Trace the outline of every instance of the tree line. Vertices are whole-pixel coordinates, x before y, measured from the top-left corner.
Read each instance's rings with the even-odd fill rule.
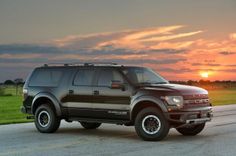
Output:
[[[214,89],[231,88],[236,88],[236,81],[228,80],[219,81],[219,80],[214,81],[206,80],[201,80],[197,81],[191,80],[187,80],[189,81],[170,81],[170,83],[181,84],[186,85],[197,86],[208,89]],[[7,80],[2,83],[0,83],[0,85],[14,85],[18,86],[18,85],[20,86],[24,84],[24,80],[22,78],[18,78],[14,80]]]
[[[207,89],[221,89],[236,88],[236,81],[228,80],[219,81],[219,80],[214,81],[206,80],[192,81],[194,80],[189,80],[187,81],[170,81],[171,83],[180,84],[193,86],[197,86]]]
[[[21,89],[21,88],[24,84],[24,80],[22,78],[18,78],[14,80],[7,80],[3,82],[5,83],[0,83],[0,96],[12,96],[12,93],[5,93],[5,89],[9,87],[6,86],[14,86],[15,90],[15,95],[19,95],[21,93],[19,93]]]
[[[8,79],[10,80],[6,80],[2,83],[0,83],[2,85],[23,85],[24,84],[24,80],[22,78],[18,78],[13,80]]]

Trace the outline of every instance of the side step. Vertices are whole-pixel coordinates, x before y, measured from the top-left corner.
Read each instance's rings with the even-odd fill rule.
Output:
[[[128,124],[131,122],[128,120],[117,120],[103,119],[86,118],[71,117],[66,120],[71,121],[76,121],[87,122],[91,122],[106,123],[110,123],[122,125],[124,124]]]

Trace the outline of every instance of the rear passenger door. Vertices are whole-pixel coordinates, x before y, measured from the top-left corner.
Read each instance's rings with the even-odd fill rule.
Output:
[[[90,110],[92,106],[91,106],[93,95],[93,87],[95,71],[91,66],[91,68],[87,67],[89,68],[79,68],[74,77],[70,89],[69,87],[68,95],[68,99],[67,106],[69,111],[69,115],[71,116],[84,117],[89,117],[90,114],[88,113]]]
[[[96,113],[94,113],[95,117],[100,118],[122,119],[128,119],[129,117],[129,112],[131,96],[131,91],[128,84],[125,80],[122,75],[117,69],[113,68],[106,68],[99,70],[98,73],[97,72],[98,77],[96,81],[96,86],[93,87],[93,95],[94,93],[93,100],[94,98],[92,105],[93,108]],[[111,86],[112,82],[120,82],[125,85],[123,89],[117,89],[111,88]]]

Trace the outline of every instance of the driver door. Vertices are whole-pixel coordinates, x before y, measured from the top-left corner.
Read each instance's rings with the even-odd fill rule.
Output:
[[[98,73],[98,77],[96,85],[93,88],[93,94],[94,92],[92,107],[96,112],[95,117],[100,118],[124,119],[129,119],[129,115],[131,96],[131,91],[130,87],[123,77],[121,73],[117,70],[112,68],[103,68],[105,69],[101,69]],[[124,86],[122,87],[112,88],[112,82],[118,82]]]

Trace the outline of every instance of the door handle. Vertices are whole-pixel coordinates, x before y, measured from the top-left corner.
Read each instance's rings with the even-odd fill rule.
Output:
[[[96,90],[92,93],[95,95],[99,95],[99,92],[100,91]]]
[[[69,94],[73,94],[74,92],[74,90],[69,90]]]

